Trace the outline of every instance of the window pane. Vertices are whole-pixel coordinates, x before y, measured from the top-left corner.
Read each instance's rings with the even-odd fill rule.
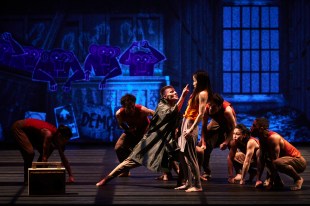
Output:
[[[278,93],[279,91],[279,74],[277,73],[272,73],[271,76],[271,92]]]
[[[251,39],[251,43],[252,49],[258,49],[259,47],[259,32],[257,30],[253,30],[252,32],[251,30],[251,36],[252,34]]]
[[[226,27],[230,28],[231,26],[231,7],[224,7],[223,14],[223,26]]]
[[[242,10],[242,27],[245,28],[250,27],[250,8],[248,7],[243,7]]]
[[[272,30],[271,33],[271,48],[274,49],[279,49],[279,35],[278,30]]]
[[[238,93],[240,93],[240,74],[235,74],[234,72],[233,77],[233,92]]]
[[[223,92],[228,93],[241,93],[250,94],[252,93],[261,94],[279,93],[279,8],[276,6],[269,6],[268,4],[246,5],[242,5],[242,1],[236,1],[232,7],[223,7],[223,26],[227,29],[223,29]]]
[[[233,48],[236,49],[240,49],[240,32],[238,29],[237,31],[233,31],[233,36],[232,40]]]
[[[269,77],[269,73],[262,73],[261,76],[262,76],[261,81],[262,81],[261,84],[261,88],[262,92],[268,92],[270,91],[269,84],[269,80],[270,82]]]
[[[259,26],[259,16],[258,7],[253,7],[252,10],[251,18],[252,28],[258,28]]]
[[[270,48],[269,43],[269,30],[263,30],[262,33],[262,48],[264,49],[268,49]]]
[[[247,93],[251,92],[250,91],[250,74],[248,73],[243,73],[242,76],[242,92]]]
[[[270,7],[270,17],[271,15],[270,22],[270,27],[273,28],[278,28],[279,24],[278,26],[278,8],[276,7]]]
[[[252,73],[251,76],[251,83],[252,93],[258,93],[259,91],[259,75],[256,73]]]
[[[229,93],[231,92],[231,74],[229,73],[223,73],[223,84],[224,92]]]
[[[269,53],[270,55],[269,51],[262,51],[261,66],[262,71],[268,71],[270,70],[269,65],[270,67],[270,58]]]
[[[232,12],[233,17],[232,20],[232,27],[240,27],[240,7],[233,7]]]
[[[238,51],[233,51],[232,54],[233,55],[232,58],[232,65],[233,65],[232,67],[233,71],[240,71],[240,52]]]
[[[223,48],[226,49],[230,49],[232,45],[231,44],[231,31],[229,30],[224,30],[223,35]]]
[[[249,51],[245,51],[243,52],[242,53],[242,70],[245,71],[250,71],[250,53]]]
[[[262,12],[261,18],[262,16],[261,21],[261,27],[265,28],[268,27],[269,27],[269,7],[262,7],[261,13]]]
[[[251,70],[254,71],[258,71],[259,69],[259,52],[257,51],[252,51],[251,56]]]
[[[250,49],[250,31],[248,30],[243,30],[242,33],[242,45],[243,49]]]
[[[279,52],[277,51],[272,51],[271,54],[271,71],[279,71]]]
[[[223,71],[231,71],[231,51],[224,51],[223,54]]]

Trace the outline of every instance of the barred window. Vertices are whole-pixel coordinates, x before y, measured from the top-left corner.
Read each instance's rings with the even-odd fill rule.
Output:
[[[223,93],[228,94],[274,94],[279,93],[279,14],[277,6],[263,5],[234,5],[223,7]]]

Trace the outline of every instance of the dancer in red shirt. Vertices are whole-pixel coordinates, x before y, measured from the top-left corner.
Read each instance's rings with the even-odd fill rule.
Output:
[[[19,120],[13,123],[12,129],[12,133],[19,146],[20,151],[24,160],[24,184],[27,185],[28,183],[28,168],[32,168],[32,164],[35,154],[34,150],[36,149],[39,153],[38,162],[47,162],[54,149],[58,150],[61,160],[69,175],[68,182],[74,182],[74,178],[68,161],[64,153],[66,143],[69,141],[72,136],[72,132],[70,128],[66,126],[61,125],[57,128],[53,125],[47,122],[41,120],[28,118],[30,119]]]
[[[300,151],[291,144],[280,135],[277,133],[269,130],[269,121],[265,118],[256,118],[253,123],[251,130],[251,135],[259,138],[260,144],[260,156],[258,159],[257,172],[257,179],[255,187],[262,187],[263,185],[261,178],[265,165],[269,172],[267,180],[265,181],[265,185],[266,189],[281,189],[284,185],[278,172],[280,172],[289,176],[294,180],[294,185],[289,188],[292,190],[300,190],[302,186],[303,182],[303,178],[299,174],[303,172],[306,168],[307,163]]]

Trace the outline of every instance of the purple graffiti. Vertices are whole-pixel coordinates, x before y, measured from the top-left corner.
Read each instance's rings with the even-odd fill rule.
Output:
[[[44,50],[40,48],[38,48],[31,46],[23,46],[25,53],[23,56],[24,60],[24,70],[26,70],[32,72],[33,72],[34,69],[36,64],[38,61],[41,55]]]
[[[120,66],[116,58],[116,57],[120,55],[120,48],[111,46],[103,45],[92,44],[89,48],[89,53],[85,59],[84,66],[85,78],[88,82],[90,80],[90,76],[92,69],[94,72],[96,77],[97,76],[104,76],[102,80],[99,85],[99,90],[101,90],[105,87],[106,83],[106,80],[122,74],[122,71]]]
[[[120,63],[125,65],[129,65],[129,70],[130,76],[152,76],[154,73],[154,66],[155,64],[160,62],[166,60],[166,57],[161,53],[157,50],[151,46],[149,44],[147,40],[143,40],[141,41],[137,41],[133,42],[131,46],[122,54],[119,61]]]
[[[57,83],[56,78],[66,78],[66,82],[64,83],[63,90],[65,92],[69,92],[71,89],[71,84],[73,81],[84,80],[85,78],[84,72],[81,67],[76,57],[73,52],[58,48],[57,48],[50,51],[46,51],[42,52],[41,56],[37,63],[33,72],[32,80],[37,81],[41,81],[48,82],[50,91],[57,91]],[[70,77],[70,72],[72,69],[72,74]]]
[[[24,51],[22,46],[12,37],[11,33],[7,32],[4,32],[0,37],[0,65],[13,67],[12,66],[16,67],[14,59],[14,57],[20,55],[24,54]]]

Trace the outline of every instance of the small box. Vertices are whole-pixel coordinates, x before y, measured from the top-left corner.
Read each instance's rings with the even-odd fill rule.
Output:
[[[66,181],[66,177],[65,168],[63,167],[62,166],[61,162],[33,162],[32,164],[32,168],[28,168],[28,195],[60,195],[65,194]]]

